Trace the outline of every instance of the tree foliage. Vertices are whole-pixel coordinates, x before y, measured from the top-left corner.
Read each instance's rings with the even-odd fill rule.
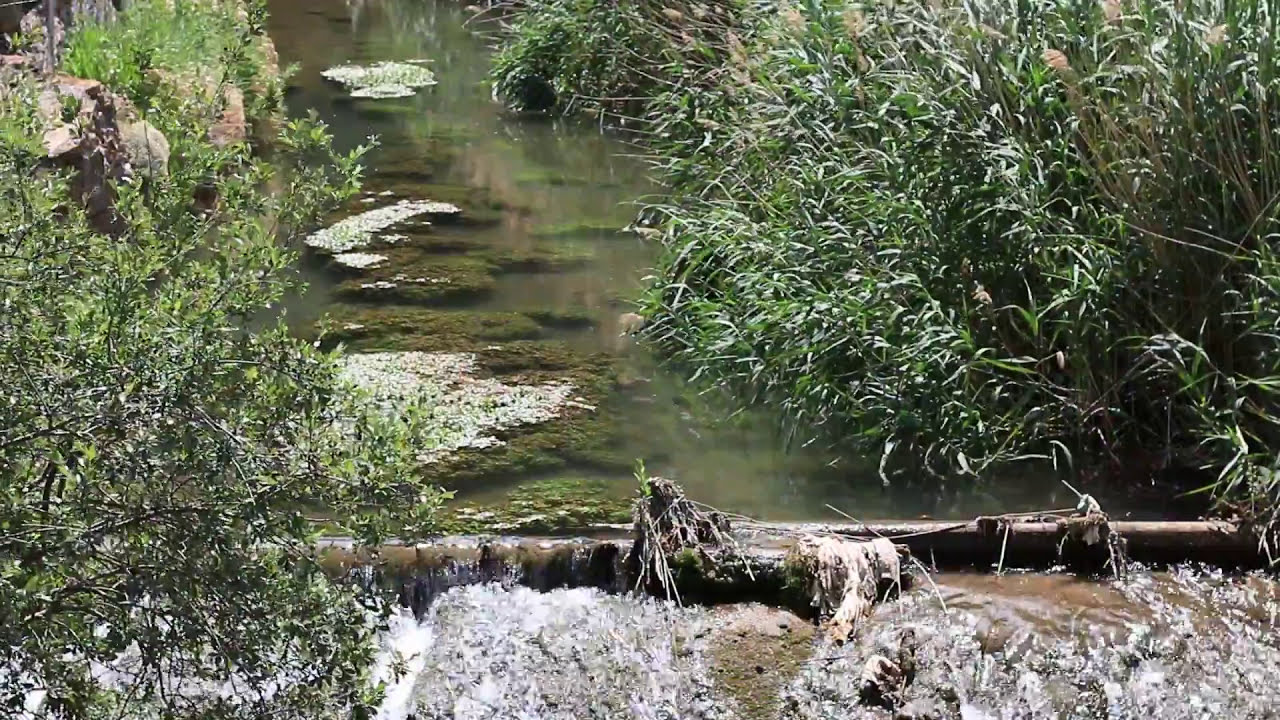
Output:
[[[0,417],[0,715],[49,717],[318,718],[367,716],[378,696],[370,674],[379,606],[366,604],[352,588],[329,581],[313,560],[315,527],[307,512],[322,507],[367,544],[426,528],[440,495],[410,486],[414,413],[392,423],[369,412],[357,393],[340,382],[332,355],[291,338],[276,308],[295,281],[294,256],[278,238],[310,223],[358,188],[360,151],[338,156],[324,127],[312,119],[287,123],[271,163],[251,157],[242,145],[217,151],[203,139],[204,125],[179,98],[155,99],[148,119],[166,132],[175,147],[168,175],[114,187],[126,231],[115,237],[94,232],[68,193],[68,177],[47,167],[40,144],[35,85],[27,82],[0,97]],[[193,210],[192,198],[215,187],[218,205],[212,213]]]

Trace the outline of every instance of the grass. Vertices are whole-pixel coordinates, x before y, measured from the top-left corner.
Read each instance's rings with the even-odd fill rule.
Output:
[[[196,0],[133,0],[115,21],[99,23],[87,17],[69,32],[61,69],[70,75],[98,80],[129,99],[139,109],[148,114],[156,103],[182,103],[204,93],[203,102],[215,104],[224,85],[236,86],[245,91],[248,116],[259,116],[279,107],[282,88],[274,70],[264,66],[265,4],[260,0],[248,0],[244,3],[205,2]]]
[[[494,67],[495,80],[517,105],[527,104],[519,79],[539,76],[554,89],[560,111],[580,109],[580,98],[625,92],[644,96],[627,111],[644,114],[649,140],[672,188],[663,226],[664,253],[647,300],[648,337],[706,382],[734,388],[745,402],[768,402],[784,409],[795,435],[824,436],[881,456],[887,479],[899,467],[981,476],[994,463],[1039,457],[1079,466],[1200,468],[1206,491],[1248,515],[1273,521],[1280,506],[1280,484],[1273,480],[1280,446],[1280,267],[1276,255],[1280,112],[1273,10],[1258,0],[1223,5],[1212,0],[1050,0],[865,3],[835,1],[724,7],[720,32],[673,38],[669,22],[692,24],[647,1],[620,2],[613,29],[590,7],[556,0],[527,4]],[[604,78],[613,41],[636,47],[622,78]],[[553,45],[558,26],[611,35]]]

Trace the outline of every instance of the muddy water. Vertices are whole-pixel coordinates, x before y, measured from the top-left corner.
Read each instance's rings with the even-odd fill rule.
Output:
[[[481,277],[485,289],[434,303],[431,313],[518,312],[538,319],[534,342],[588,356],[599,353],[611,359],[603,390],[591,402],[607,422],[604,460],[573,447],[573,438],[556,446],[560,459],[500,470],[456,487],[466,498],[502,504],[515,484],[549,479],[583,483],[619,499],[634,493],[631,463],[643,459],[649,471],[677,477],[695,497],[729,510],[781,520],[835,517],[830,505],[877,517],[950,516],[1074,505],[1074,497],[1055,481],[1012,479],[981,492],[933,486],[927,493],[900,482],[883,488],[873,460],[843,457],[833,450],[786,449],[773,418],[763,413],[730,415],[714,397],[693,393],[680,378],[657,370],[653,359],[619,334],[619,316],[630,308],[656,250],[635,234],[618,232],[634,219],[640,201],[660,190],[647,179],[645,165],[625,138],[590,124],[511,117],[494,101],[485,80],[490,52],[463,4],[431,0],[271,0],[272,32],[284,65],[296,64],[287,103],[297,115],[316,108],[345,149],[376,135],[381,145],[368,157],[368,193],[348,209],[353,213],[404,198],[451,201],[464,207],[463,222],[424,229],[433,263],[536,257],[546,259]],[[319,73],[337,63],[427,59],[440,83],[408,99],[353,100]],[[292,323],[304,331],[325,313],[345,314],[380,301],[352,302],[339,291],[340,276],[310,256],[302,267],[311,289],[288,307]],[[442,349],[426,329],[419,338],[395,338],[398,343]],[[364,348],[382,349],[375,337]]]
[[[1275,644],[1280,598],[1275,584],[1255,578],[1228,579],[1184,570],[1165,574],[1139,574],[1123,582],[1097,583],[1057,576],[939,576],[937,592],[926,588],[879,607],[849,644],[833,646],[796,617],[757,607],[705,609],[682,608],[582,589],[543,593],[491,585],[456,588],[440,598],[421,623],[400,616],[385,639],[384,659],[395,649],[406,659],[410,671],[394,684],[380,718],[769,718],[1270,718],[1280,709],[1280,648]],[[863,663],[874,654],[903,658],[904,636],[916,670],[896,715],[858,702]]]

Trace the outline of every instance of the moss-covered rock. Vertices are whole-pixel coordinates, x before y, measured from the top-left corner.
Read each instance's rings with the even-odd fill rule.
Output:
[[[566,241],[562,242],[541,242],[526,248],[494,248],[483,254],[504,272],[525,272],[548,273],[579,269],[591,263],[596,257],[595,248],[587,243]]]
[[[331,308],[327,318],[329,330],[324,339],[330,344],[342,342],[357,350],[418,350],[431,351],[476,350],[498,342],[536,339],[542,335],[542,328],[534,321],[521,313],[507,312],[456,311],[400,306],[373,306],[338,304]]]
[[[561,534],[603,523],[625,523],[630,521],[632,502],[630,486],[577,475],[567,475],[530,481],[495,496],[473,499],[464,498],[448,506],[442,519],[442,531],[461,534]]]
[[[816,632],[813,624],[789,612],[757,604],[725,606],[718,610],[720,622],[712,635],[710,656],[713,678],[719,690],[734,700],[742,717],[751,719],[778,718],[781,692],[812,658]]]
[[[504,444],[498,433],[507,428],[540,424],[554,419],[564,411],[576,388],[565,380],[543,383],[506,381],[483,374],[472,353],[436,353],[408,351],[356,353],[341,357],[342,379],[369,393],[372,402],[389,415],[398,416],[413,405],[425,411],[420,431],[415,437],[417,460],[424,465],[431,465],[464,448],[485,450]]]
[[[453,256],[428,253],[412,247],[400,247],[376,253],[384,261],[361,268],[345,267],[357,275],[340,283],[334,290],[336,298],[347,301],[364,301],[403,304],[436,304],[476,299],[489,293],[495,288],[494,266],[484,259],[470,256]]]
[[[539,225],[530,232],[535,237],[551,239],[587,237],[597,237],[603,235],[609,235],[628,236],[633,234],[616,222],[608,220],[598,220],[567,223]]]
[[[576,330],[589,329],[595,325],[596,321],[592,312],[584,308],[570,308],[566,309],[544,309],[527,311],[523,313],[544,327],[557,329]]]

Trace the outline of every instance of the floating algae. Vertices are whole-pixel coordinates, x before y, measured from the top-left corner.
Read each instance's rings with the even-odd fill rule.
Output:
[[[351,97],[366,98],[390,98],[411,96],[420,88],[436,84],[436,80],[432,71],[419,65],[399,62],[380,62],[369,66],[349,65],[336,66],[320,73],[325,78],[339,83],[349,88]]]
[[[454,204],[429,201],[404,200],[391,205],[375,209],[348,217],[331,226],[309,235],[305,241],[306,246],[339,254],[365,247],[372,243],[376,233],[410,218],[425,214],[436,215],[457,215],[462,210]]]
[[[505,428],[544,422],[557,417],[570,400],[575,387],[568,383],[548,383],[532,385],[510,385],[493,378],[475,377],[478,367],[475,356],[469,353],[435,353],[408,351],[351,354],[343,358],[342,376],[349,382],[369,392],[377,404],[388,414],[396,414],[413,403],[419,403],[427,412],[428,429],[418,455],[419,462],[432,463],[461,448],[483,449],[504,444],[492,434]]]
[[[379,99],[408,97],[415,94],[415,90],[406,85],[398,84],[385,84],[366,87],[361,87],[354,89],[350,92],[350,96],[354,98],[360,98]]]
[[[368,269],[377,267],[382,265],[388,260],[387,256],[371,253],[349,252],[335,255],[333,259],[336,264],[346,267],[356,269]]]

